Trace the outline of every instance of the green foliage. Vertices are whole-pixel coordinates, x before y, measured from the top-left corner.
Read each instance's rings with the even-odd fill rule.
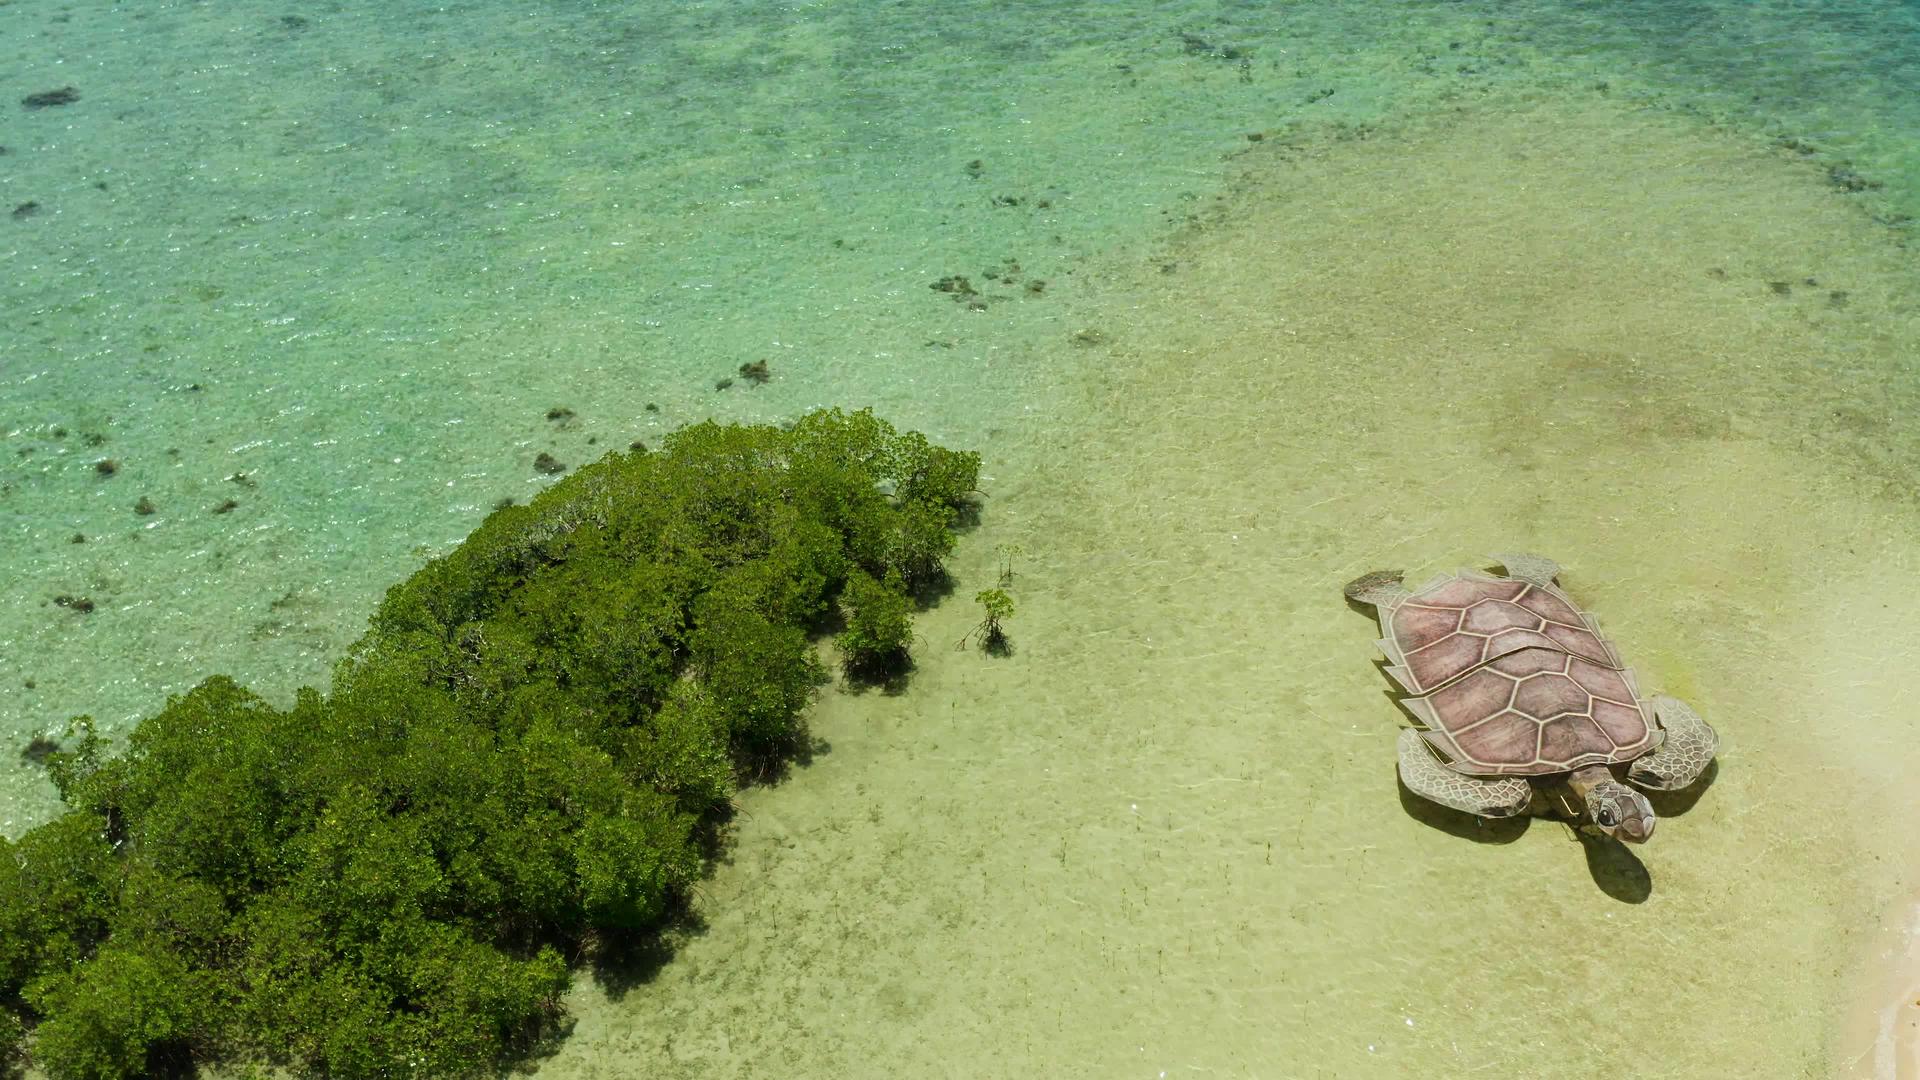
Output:
[[[69,801],[90,806],[122,824],[128,841],[142,852],[142,863],[162,872],[215,885],[235,897],[249,893],[272,876],[282,846],[298,827],[299,806],[292,806],[278,764],[303,736],[286,723],[287,717],[225,676],[215,676],[170,703],[135,729],[124,757],[100,767],[66,794]]]
[[[921,590],[938,585],[944,577],[943,561],[953,545],[952,527],[956,511],[945,505],[914,503],[899,509],[891,515],[892,522],[885,534],[881,550],[880,566],[885,574],[898,574],[912,589]]]
[[[996,588],[977,592],[975,599],[982,606],[985,616],[985,624],[991,628],[997,627],[1000,621],[1011,616],[1014,610],[1013,600],[1003,589]]]
[[[693,819],[677,811],[669,797],[650,791],[630,792],[618,812],[589,814],[571,839],[575,878],[587,919],[595,926],[641,930],[659,920],[670,898],[700,871],[699,859],[690,838]]]
[[[628,782],[673,796],[682,811],[703,816],[725,804],[733,793],[732,770],[726,717],[704,683],[681,679],[648,724],[628,727],[619,757]]]
[[[695,628],[687,640],[695,671],[708,687],[722,715],[727,718],[730,745],[745,758],[758,761],[788,751],[799,733],[799,717],[824,676],[803,628],[774,620],[756,609],[757,583],[745,575],[729,575],[695,602]]]
[[[12,997],[39,974],[67,969],[91,953],[104,939],[118,899],[118,864],[107,838],[107,819],[86,810],[75,810],[29,832],[10,849],[12,857],[0,866],[0,925],[8,932],[0,938],[0,970],[6,981],[0,985],[0,1001]]]
[[[208,973],[191,969],[180,957],[162,948],[111,942],[86,961],[40,982],[28,995],[37,1011],[47,1017],[34,1032],[34,1054],[53,1080],[110,1080],[146,1074],[153,1059],[182,1054],[204,1038],[215,1021],[215,982]]]
[[[890,571],[884,583],[862,570],[855,570],[848,578],[840,598],[846,625],[834,640],[848,670],[858,675],[883,677],[906,666],[912,637],[911,603],[902,576],[896,571]]]
[[[980,460],[977,454],[953,451],[932,445],[919,433],[911,432],[897,438],[890,451],[888,477],[896,483],[896,495],[904,503],[916,505],[958,507],[976,490]]]
[[[163,951],[199,966],[218,963],[229,916],[220,891],[203,881],[170,875],[144,862],[130,862],[126,867],[117,904],[109,927],[110,940]]]
[[[0,1063],[19,1045],[54,1079],[126,1076],[244,1053],[339,1078],[470,1075],[496,1066],[558,1017],[567,964],[603,932],[656,928],[701,873],[737,781],[778,763],[803,743],[805,710],[824,675],[812,643],[836,597],[847,621],[838,643],[849,661],[903,652],[911,637],[909,591],[937,582],[980,463],[857,411],[805,416],[789,429],[701,424],[674,433],[657,453],[612,454],[556,483],[528,505],[498,509],[461,545],[393,587],[335,673],[330,694],[305,689],[283,710],[220,675],[167,702],[110,758],[85,717],[47,767],[71,810],[0,850]]]
[[[50,778],[64,800],[74,802],[73,794],[103,763],[103,743],[94,730],[92,716],[82,715],[73,718],[69,725],[68,735],[78,739],[71,749],[49,755],[45,762]]]
[[[9,1076],[13,1075],[17,1069],[24,1052],[26,1038],[25,1027],[19,1017],[12,1012],[0,1012],[0,1075]]]
[[[1003,655],[1009,652],[1011,647],[1003,629],[1002,620],[1012,617],[1014,606],[1011,596],[1003,589],[995,588],[977,592],[975,599],[983,611],[983,619],[961,639],[962,647],[970,640],[977,640],[983,650],[995,655]]]

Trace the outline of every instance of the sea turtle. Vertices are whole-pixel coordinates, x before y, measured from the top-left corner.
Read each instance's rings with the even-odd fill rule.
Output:
[[[1384,635],[1378,643],[1389,662],[1385,672],[1410,695],[1401,702],[1422,726],[1401,731],[1398,743],[1398,773],[1410,791],[1440,804],[1487,818],[1559,811],[1607,836],[1640,844],[1652,835],[1656,815],[1645,795],[1621,780],[1652,791],[1687,788],[1708,768],[1718,737],[1693,709],[1672,696],[1640,697],[1634,679],[1591,615],[1578,609],[1555,583],[1560,566],[1538,555],[1492,555],[1507,573],[1503,577],[1464,569],[1408,591],[1398,571],[1368,573],[1344,587],[1349,599],[1374,606]]]

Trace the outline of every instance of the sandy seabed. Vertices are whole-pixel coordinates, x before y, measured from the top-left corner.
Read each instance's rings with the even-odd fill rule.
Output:
[[[828,749],[786,785],[745,793],[736,843],[670,964],[634,982],[579,988],[574,1032],[537,1070],[550,1076],[1286,1076],[1583,1075],[1813,1077],[1861,1067],[1861,972],[1891,959],[1874,927],[1916,888],[1915,769],[1904,673],[1920,667],[1920,520],[1914,500],[1915,281],[1901,243],[1791,153],[1671,115],[1597,101],[1521,103],[1318,146],[1266,139],[1241,160],[1241,182],[1150,251],[1107,267],[1062,351],[1096,349],[1079,407],[1043,419],[1015,418],[988,466],[989,510],[956,561],[957,595],[923,617],[920,667],[904,697],[827,692],[813,723]],[[1656,841],[1639,850],[1578,843],[1552,822],[1487,825],[1430,811],[1397,789],[1392,762],[1397,713],[1372,662],[1375,625],[1342,602],[1340,584],[1372,568],[1405,568],[1413,579],[1516,547],[1558,558],[1571,595],[1598,613],[1648,689],[1686,697],[1720,729],[1723,749],[1712,785],[1670,804]],[[952,648],[973,620],[966,598],[992,582],[1014,545],[1014,656],[997,660]]]

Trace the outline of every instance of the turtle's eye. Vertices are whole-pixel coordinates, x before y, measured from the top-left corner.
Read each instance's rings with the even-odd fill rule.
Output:
[[[1595,811],[1595,820],[1600,826],[1609,828],[1617,825],[1617,817],[1611,807],[1601,807]]]

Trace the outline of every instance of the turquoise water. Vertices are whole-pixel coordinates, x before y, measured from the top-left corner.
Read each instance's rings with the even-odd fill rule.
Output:
[[[1678,1076],[1734,1060],[1776,1075],[1826,1075],[1876,914],[1914,884],[1895,830],[1909,725],[1838,616],[1873,607],[1873,656],[1917,656],[1900,573],[1913,568],[1917,335],[1908,220],[1920,207],[1920,9],[1911,4],[612,4],[329,7],[0,3],[8,66],[0,219],[0,737],[17,746],[85,711],[120,733],[169,695],[223,670],[278,699],[323,680],[384,587],[461,538],[494,505],[547,484],[537,453],[571,465],[697,419],[778,420],[815,405],[863,406],[987,458],[988,524],[962,548],[962,584],[993,576],[1000,542],[1032,551],[1025,652],[997,666],[930,648],[914,693],[884,701],[827,693],[817,722],[835,749],[782,788],[749,793],[736,860],[715,874],[708,931],[635,992],[582,989],[575,1035],[545,1067],[557,1074],[858,1075],[1148,1075],[1189,1066],[1225,1075],[1362,1075],[1393,1025],[1399,1075],[1507,1065],[1531,1031],[1564,1061],[1607,1061],[1527,966],[1633,952],[1596,927],[1638,917],[1687,946],[1685,1012],[1642,1036]],[[1722,780],[1659,840],[1642,905],[1621,902],[1543,822],[1506,845],[1475,845],[1418,823],[1390,784],[1394,719],[1368,666],[1371,630],[1336,601],[1339,581],[1390,560],[1425,573],[1520,541],[1552,549],[1652,681],[1696,699],[1729,740]],[[1478,958],[1525,989],[1485,1026],[1409,1012],[1417,993],[1462,990],[1455,936],[1483,903],[1530,906],[1545,956]],[[1728,899],[1813,926],[1786,953],[1824,974],[1802,986],[1743,967]],[[1771,817],[1761,777],[1806,768],[1813,754],[1846,813],[1793,831]],[[38,768],[0,759],[0,831],[17,836],[56,805]],[[1283,884],[1262,875],[1282,838],[1308,839]],[[996,1021],[1010,1041],[972,1069],[959,1062]],[[1745,1056],[1693,1028],[1735,1031],[1759,1019]],[[966,612],[930,615],[929,640],[959,636]],[[77,101],[28,110],[18,99],[69,85]],[[1125,842],[1147,820],[1169,837],[1150,854]],[[1744,875],[1757,850],[1780,859],[1764,888]],[[1254,963],[1296,967],[1296,983],[1256,979]],[[1075,865],[1089,868],[1063,896],[1042,885]],[[1374,850],[1410,879],[1357,871]],[[736,369],[764,359],[773,378],[755,387]],[[1793,709],[1750,699],[1768,680]],[[1391,421],[1432,405],[1424,432]]]

